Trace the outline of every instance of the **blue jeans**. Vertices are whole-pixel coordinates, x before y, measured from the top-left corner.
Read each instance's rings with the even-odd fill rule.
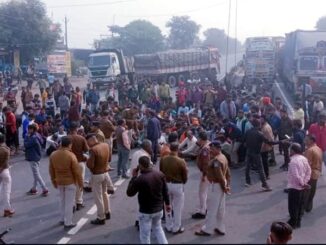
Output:
[[[140,236],[140,240],[142,244],[150,244],[151,230],[153,231],[155,237],[156,237],[158,244],[168,244],[166,237],[161,224],[161,219],[163,216],[163,209],[162,211],[155,213],[151,214],[139,213],[139,220]]]
[[[33,174],[33,178],[34,180],[32,189],[34,189],[36,190],[38,184],[40,185],[43,191],[47,189],[43,180],[41,176],[39,166],[39,162],[33,161],[29,161],[31,169]]]
[[[125,176],[127,172],[127,166],[129,158],[130,150],[127,149],[123,146],[118,144],[117,146],[118,154],[118,176]]]

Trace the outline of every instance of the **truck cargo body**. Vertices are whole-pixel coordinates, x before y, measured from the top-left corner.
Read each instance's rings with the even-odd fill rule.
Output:
[[[251,38],[247,38],[246,43],[245,66],[245,75],[248,80],[254,80],[256,79],[268,81],[273,81],[275,76],[276,68],[276,48],[275,43],[271,37],[253,37]]]
[[[191,79],[209,78],[214,81],[220,72],[219,53],[217,48],[195,48],[194,49],[178,50],[171,50],[164,52],[159,52],[151,54],[144,54],[136,55],[133,57],[125,57],[121,50],[112,49],[104,50],[98,50],[90,55],[88,67],[89,71],[89,79],[93,84],[98,85],[109,83],[116,83],[121,76],[127,76],[131,80],[137,79],[140,80],[146,79],[153,80],[164,80],[169,82],[173,86],[177,85],[177,81]]]
[[[64,75],[71,76],[71,55],[69,51],[59,50],[53,52],[47,56],[47,64],[48,72],[56,77],[63,77]]]
[[[286,40],[283,52],[283,64],[282,73],[286,83],[287,88],[293,91],[298,91],[300,78],[305,77],[309,77],[309,80],[312,87],[313,93],[326,93],[326,32],[320,31],[305,31],[297,30],[297,31],[286,34]]]
[[[216,79],[216,75],[220,73],[219,53],[216,48],[196,48],[198,49],[175,50],[171,50],[164,52],[160,52],[152,54],[135,55],[134,58],[135,72],[138,76],[151,77],[158,77],[158,78],[171,80],[173,78],[177,80],[184,80],[202,77],[210,77],[210,79]]]

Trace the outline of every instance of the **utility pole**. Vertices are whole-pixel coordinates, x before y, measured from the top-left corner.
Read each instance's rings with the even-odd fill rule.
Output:
[[[65,21],[64,19],[65,25],[65,45],[67,51],[68,49],[68,37],[67,28],[68,30],[67,25],[68,21],[66,15],[65,17]]]
[[[238,0],[235,0],[235,65],[237,65],[237,32],[238,16]]]

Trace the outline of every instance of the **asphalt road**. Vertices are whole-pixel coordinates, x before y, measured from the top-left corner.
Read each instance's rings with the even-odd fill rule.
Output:
[[[115,171],[110,173],[113,180],[116,184],[116,193],[110,197],[112,213],[112,218],[103,226],[94,226],[90,224],[90,220],[96,218],[96,213],[92,193],[85,193],[84,200],[86,207],[74,214],[74,221],[79,225],[74,230],[64,231],[63,227],[59,225],[59,199],[58,192],[51,186],[48,171],[48,160],[45,156],[41,162],[41,173],[50,191],[49,197],[29,196],[25,194],[30,188],[32,183],[32,174],[29,166],[22,154],[10,160],[13,183],[12,188],[12,204],[17,213],[11,218],[0,217],[0,231],[9,228],[13,230],[5,237],[5,241],[13,241],[17,243],[37,244],[44,243],[132,243],[139,243],[138,233],[134,225],[136,214],[138,209],[137,198],[130,198],[126,196],[126,189],[128,181],[118,180]],[[286,184],[286,172],[280,171],[279,166],[284,162],[276,149],[277,167],[271,167],[271,178],[268,183],[273,188],[273,192],[261,192],[258,176],[253,171],[252,175],[253,185],[249,188],[245,188],[244,169],[232,170],[232,194],[226,198],[226,228],[227,234],[223,237],[215,235],[210,237],[196,237],[193,232],[200,227],[203,221],[191,219],[191,214],[195,211],[198,201],[198,187],[200,176],[194,162],[188,162],[189,170],[189,180],[185,187],[185,206],[183,212],[183,224],[185,228],[185,233],[173,236],[167,233],[168,243],[265,243],[271,223],[276,220],[288,221],[287,196],[283,191]],[[319,182],[313,210],[310,214],[305,214],[302,221],[302,228],[294,231],[293,240],[289,243],[325,243],[325,234],[321,231],[326,224],[326,176],[322,176]],[[112,166],[116,168],[117,158],[114,154]],[[288,97],[285,91],[284,97]]]

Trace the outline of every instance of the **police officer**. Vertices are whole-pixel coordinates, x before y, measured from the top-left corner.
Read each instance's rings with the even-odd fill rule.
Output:
[[[209,183],[206,176],[207,167],[210,159],[210,154],[209,143],[208,139],[207,134],[205,131],[201,131],[198,136],[198,140],[196,144],[199,146],[199,150],[197,158],[197,165],[200,171],[202,176],[201,177],[199,185],[199,207],[196,213],[192,215],[193,220],[194,219],[203,219],[206,217],[207,205],[206,206],[207,197],[208,185]]]
[[[220,235],[225,235],[225,225],[224,221],[225,211],[225,194],[230,193],[230,171],[228,165],[228,161],[226,157],[221,152],[221,145],[219,141],[213,141],[210,145],[210,151],[211,159],[209,162],[207,169],[207,179],[209,183],[208,191],[207,204],[207,216],[205,222],[200,231],[196,231],[194,235],[203,236],[210,236],[215,232]]]
[[[178,152],[179,146],[177,142],[175,142],[170,144],[171,153],[160,160],[160,171],[165,175],[167,183],[169,196],[172,203],[173,215],[171,213],[167,214],[166,223],[166,227],[167,231],[176,234],[184,232],[181,222],[182,211],[184,206],[184,185],[187,181],[188,177],[188,172],[186,162],[182,158],[178,157]]]

